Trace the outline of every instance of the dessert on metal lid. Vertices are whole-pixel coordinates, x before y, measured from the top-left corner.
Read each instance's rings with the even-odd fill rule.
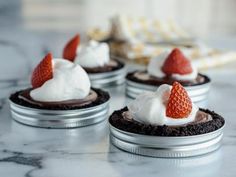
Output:
[[[189,94],[191,98],[194,102],[198,102],[206,100],[210,85],[209,86],[210,80],[206,75],[200,74],[195,66],[191,62],[181,51],[180,49],[176,48],[169,53],[163,53],[157,57],[151,59],[146,71],[135,71],[127,74],[126,78],[127,82],[127,95],[134,98],[143,91],[147,90],[154,91],[158,87],[163,84],[168,84],[172,85],[176,81],[183,85]]]
[[[162,157],[193,156],[207,153],[217,149],[219,147],[222,136],[222,129],[225,123],[224,119],[219,115],[212,111],[200,108],[192,102],[187,92],[181,84],[175,81],[172,86],[165,84],[161,85],[155,92],[145,92],[141,94],[126,107],[113,113],[109,118],[111,134],[111,140],[114,145],[124,150],[138,154],[150,156]]]
[[[125,72],[125,67],[124,63],[120,62],[119,60],[111,59],[110,57],[110,53],[108,44],[101,42],[102,43],[92,40],[91,40],[86,44],[80,44],[80,36],[76,35],[67,43],[63,51],[63,58],[67,59],[79,65],[84,68],[84,69],[88,74],[93,86],[98,87],[114,85],[120,84],[124,82]]]
[[[22,123],[35,126],[57,128],[71,127],[84,126],[93,122],[97,121],[89,115],[83,114],[83,112],[98,112],[103,110],[104,114],[101,114],[100,121],[106,117],[108,106],[109,94],[99,89],[91,88],[91,84],[88,76],[82,67],[64,59],[54,58],[49,52],[35,68],[31,77],[31,83],[32,87],[17,92],[11,95],[10,100],[11,104],[11,108],[13,118]]]

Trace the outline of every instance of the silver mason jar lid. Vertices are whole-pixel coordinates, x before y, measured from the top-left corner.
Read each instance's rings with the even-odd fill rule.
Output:
[[[100,122],[107,118],[109,113],[109,99],[108,101],[102,104],[95,106],[87,108],[72,110],[52,110],[38,109],[22,106],[11,101],[10,102],[11,114],[14,120],[23,124],[37,127],[48,128],[72,128],[86,126]]]
[[[107,72],[102,73],[90,74],[88,72],[88,75],[90,79],[92,87],[99,88],[107,87],[112,86],[118,85],[124,83],[125,81],[126,69],[125,65],[123,68],[121,68],[118,70]]]
[[[209,83],[194,86],[190,86],[184,87],[188,93],[192,101],[202,107],[206,107],[207,100],[210,88],[210,82],[207,82]],[[158,87],[159,86],[153,86],[145,84],[139,83],[126,79],[126,95],[131,98],[134,99],[140,94],[145,91],[156,91]]]
[[[131,153],[136,154],[147,156],[156,157],[173,158],[184,157],[188,157],[206,154],[216,150],[220,147],[223,134],[223,127],[215,131],[209,133],[191,136],[168,137],[166,136],[156,136],[137,134],[128,132],[118,129],[111,125],[110,126],[110,139],[111,143],[120,149]]]

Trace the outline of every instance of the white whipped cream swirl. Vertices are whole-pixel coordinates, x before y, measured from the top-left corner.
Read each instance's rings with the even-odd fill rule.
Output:
[[[105,43],[100,43],[96,41],[92,40],[87,43],[89,44],[77,48],[77,55],[74,61],[74,63],[81,65],[83,67],[93,68],[94,67],[100,67],[105,65],[110,61],[109,48],[107,44]]]
[[[158,56],[151,59],[148,65],[147,70],[148,74],[149,74],[156,77],[164,77],[166,75],[161,69],[165,61],[169,54],[170,53],[164,52]],[[191,63],[192,69],[193,70],[192,73],[186,74],[172,74],[171,77],[175,79],[180,81],[184,81],[193,80],[197,78],[198,72],[197,68]]]
[[[165,84],[160,86],[156,92],[145,92],[137,97],[135,100],[128,105],[128,108],[131,113],[136,121],[146,124],[157,125],[168,125],[170,126],[181,125],[192,122],[194,121],[196,116],[197,112],[199,109],[196,105],[192,103],[192,110],[189,116],[184,118],[179,118],[179,119],[168,117],[166,115],[166,105],[169,98],[172,87],[172,86],[167,85]]]
[[[30,92],[30,96],[35,100],[38,101],[47,102],[51,102],[64,101],[74,99],[83,99],[89,94],[91,85],[87,74],[81,66],[75,64],[67,60],[63,59],[53,59],[53,78],[45,82],[41,87],[34,89]]]

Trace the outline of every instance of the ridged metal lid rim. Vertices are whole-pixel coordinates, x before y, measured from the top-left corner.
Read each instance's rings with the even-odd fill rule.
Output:
[[[94,78],[94,79],[98,77],[98,78],[103,77],[107,77],[117,75],[126,71],[127,67],[125,66],[117,70],[113,71],[106,72],[102,73],[88,73],[89,77]]]
[[[109,111],[109,100],[107,100],[107,101],[99,105],[92,107],[74,110],[46,110],[38,109],[25,107],[10,101],[11,113],[13,119],[23,124],[36,127],[47,128],[73,128],[86,126],[94,124],[100,122],[108,117]]]
[[[223,134],[222,128],[223,130],[224,126],[223,126],[215,131],[203,134],[190,136],[159,136],[145,135],[127,132],[119,129],[115,127],[110,124],[110,140],[113,145],[122,150],[135,154],[153,157],[171,158],[188,157],[196,156],[206,154],[212,152],[216,150],[220,147]]]
[[[211,145],[205,146],[205,149],[204,147],[191,149],[189,147],[185,149],[178,149],[158,148],[149,147],[145,146],[141,146],[136,144],[129,143],[118,139],[116,137],[110,136],[110,140],[112,144],[116,146],[117,148],[130,153],[140,155],[149,157],[168,158],[181,158],[192,157],[207,154],[217,150],[220,147],[221,143],[222,135],[214,139],[214,140],[213,144],[211,141]]]

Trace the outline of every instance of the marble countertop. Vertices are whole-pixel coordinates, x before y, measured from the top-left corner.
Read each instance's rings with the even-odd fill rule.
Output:
[[[6,103],[0,111],[0,176],[15,177],[71,177],[84,176],[88,177],[101,176],[117,177],[128,176],[174,176],[219,177],[223,176],[226,177],[235,176],[236,171],[235,167],[236,157],[235,153],[236,145],[236,130],[235,107],[236,81],[235,77],[236,71],[223,68],[208,71],[207,73],[213,80],[211,92],[209,98],[209,108],[214,110],[225,117],[226,121],[226,127],[222,146],[218,151],[202,156],[190,158],[175,159],[153,158],[129,154],[118,149],[110,144],[108,126],[106,121],[92,126],[82,128],[62,130],[64,129],[45,129],[29,127],[18,123],[12,120],[10,115],[8,102]],[[124,96],[124,85],[114,88],[107,88],[112,95],[110,112],[120,108],[127,104],[130,100]]]
[[[73,129],[45,129],[29,127],[18,123],[12,120],[9,111],[9,104],[6,102],[0,110],[0,177],[76,177],[81,176],[90,177],[102,177],[151,176],[210,177],[233,177],[236,173],[235,165],[236,161],[235,148],[236,150],[236,103],[235,99],[236,91],[236,72],[235,63],[226,66],[205,71],[213,80],[211,91],[209,97],[209,108],[224,116],[226,120],[226,125],[222,147],[217,151],[207,155],[191,158],[173,159],[155,158],[133,155],[122,151],[111,145],[109,141],[109,133],[107,121],[88,127]],[[21,87],[24,87],[26,78],[33,66],[39,61],[31,58],[36,58],[40,59],[47,51],[51,51],[59,56],[61,55],[61,49],[69,35],[54,34],[50,33],[33,35],[29,33],[14,33],[6,31],[2,31],[0,37],[0,46],[1,60],[4,59],[5,63],[0,65],[0,100],[2,93],[7,94],[10,92],[8,83],[4,83],[4,79],[14,79],[12,87],[16,90]],[[110,112],[121,108],[127,104],[130,100],[125,97],[124,91],[124,85],[114,88],[107,88],[112,97],[111,99]],[[235,49],[235,39],[232,43],[222,40],[218,42],[214,41],[215,46],[229,46]]]

